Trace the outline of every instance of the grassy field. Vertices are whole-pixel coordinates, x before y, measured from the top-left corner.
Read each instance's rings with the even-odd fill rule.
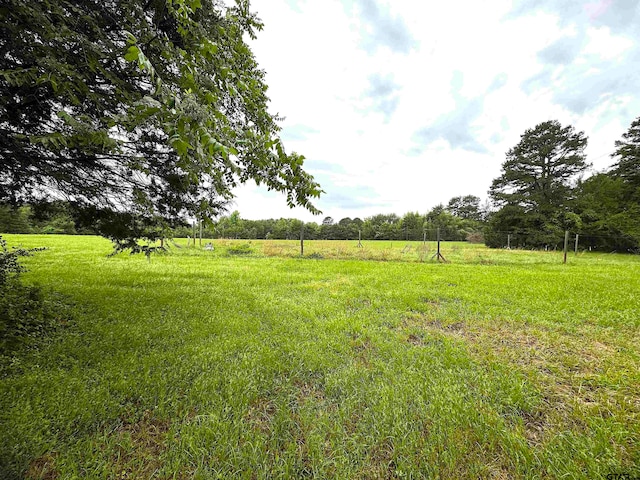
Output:
[[[214,252],[175,246],[169,255],[108,257],[110,242],[94,237],[6,235],[9,245],[50,247],[27,261],[26,282],[39,284],[66,297],[75,319],[51,338],[39,340],[3,362],[0,380],[0,466],[1,478],[395,478],[604,478],[613,473],[640,476],[640,257],[589,253],[570,256],[565,266],[560,252],[490,251],[478,245],[443,244],[447,265],[431,261],[434,244],[367,242],[305,242],[305,258],[298,258],[297,242],[216,242]]]

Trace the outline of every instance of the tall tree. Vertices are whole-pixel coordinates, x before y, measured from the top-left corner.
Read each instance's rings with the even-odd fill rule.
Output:
[[[611,173],[616,177],[619,178],[627,185],[630,195],[636,196],[636,201],[640,201],[640,116],[632,122],[627,132],[623,134],[622,139],[615,142],[616,149],[613,156],[618,159]]]
[[[615,142],[616,151],[612,156],[617,159],[612,169],[607,173],[600,173],[579,184],[576,207],[584,226],[583,231],[590,246],[619,251],[631,250],[636,252],[640,244],[640,118],[636,118],[620,140]]]
[[[468,195],[464,196],[459,196],[451,198],[448,203],[446,209],[455,216],[464,219],[481,221],[483,215],[481,211],[480,204],[481,201],[479,197],[472,195]]]
[[[401,229],[401,220],[399,216],[395,214],[377,214],[365,219],[363,226],[363,230],[364,238],[369,239],[392,240],[402,238]]]
[[[424,229],[424,217],[417,212],[408,212],[401,218],[402,239],[409,240],[421,240]]]
[[[588,167],[584,150],[587,144],[587,139],[583,132],[576,132],[573,126],[564,127],[557,121],[546,121],[524,132],[519,143],[507,152],[505,161],[502,166],[502,175],[493,181],[490,191],[490,195],[498,205],[507,205],[521,206],[527,211],[532,211],[547,215],[555,213],[566,204],[571,188],[571,182]]]
[[[289,206],[300,205],[317,212],[310,200],[321,193],[319,186],[303,168],[303,156],[286,153],[278,137],[277,116],[269,114],[264,76],[244,38],[253,37],[263,26],[249,9],[249,0],[238,0],[231,6],[220,0],[45,0],[39,1],[7,0],[0,9],[0,202],[20,203],[42,199],[66,198],[76,205],[93,207],[88,218],[100,218],[103,226],[117,224],[121,234],[130,234],[131,219],[141,215],[148,222],[160,219],[171,221],[186,216],[214,216],[232,196],[233,187],[250,179],[286,194]],[[116,212],[106,220],[105,212]]]

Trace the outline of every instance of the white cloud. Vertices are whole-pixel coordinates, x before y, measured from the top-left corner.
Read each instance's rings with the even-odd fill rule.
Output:
[[[588,31],[589,42],[583,52],[585,54],[599,55],[602,59],[611,60],[621,57],[624,52],[634,47],[634,41],[628,37],[612,35],[609,27],[602,27],[598,28],[589,28]]]
[[[306,155],[309,172],[317,176],[327,194],[316,204],[332,217],[363,217],[381,212],[425,211],[455,195],[474,194],[484,198],[492,179],[499,175],[505,152],[519,141],[521,133],[542,121],[555,119],[585,131],[591,140],[588,152],[599,169],[612,163],[606,153],[614,150],[613,144],[640,113],[640,102],[629,93],[640,83],[638,41],[606,25],[596,25],[583,8],[559,10],[520,6],[517,15],[510,12],[511,2],[397,2],[365,0],[336,1],[253,0],[252,7],[266,23],[252,47],[261,66],[266,70],[273,113],[285,115],[283,135],[287,149]],[[289,210],[284,197],[253,186],[238,189],[237,207],[245,218],[292,216],[309,220],[314,218],[302,209]],[[607,9],[600,16],[606,20]]]

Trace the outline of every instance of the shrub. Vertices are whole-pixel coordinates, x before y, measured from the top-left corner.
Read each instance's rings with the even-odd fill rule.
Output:
[[[3,286],[0,301],[0,355],[6,355],[31,338],[41,335],[53,329],[55,325],[54,319],[56,314],[54,307],[48,300],[40,287],[23,285],[16,279],[12,279]]]
[[[244,243],[244,244],[233,245],[227,248],[227,254],[232,255],[249,255],[254,252],[253,251],[251,247],[248,243]]]
[[[0,289],[3,289],[10,281],[18,276],[20,272],[24,271],[24,267],[19,264],[18,259],[21,256],[29,256],[33,250],[17,249],[15,248],[11,250],[7,249],[6,241],[0,235]]]
[[[477,244],[482,244],[485,242],[484,235],[482,232],[475,231],[467,234],[466,239],[467,242]]]
[[[59,322],[60,317],[65,311],[61,302],[53,297],[47,297],[40,287],[22,285],[19,276],[25,269],[19,262],[19,257],[30,256],[35,251],[44,249],[8,249],[5,241],[0,235],[0,356],[6,355],[31,338],[42,334],[53,329]]]

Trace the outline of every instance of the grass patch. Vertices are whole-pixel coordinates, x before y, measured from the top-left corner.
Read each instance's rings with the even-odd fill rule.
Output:
[[[638,256],[581,254],[562,266],[559,252],[490,251],[476,245],[443,246],[449,265],[419,259],[421,243],[402,253],[406,242],[366,242],[364,253],[351,242],[305,242],[305,255],[321,255],[324,261],[303,261],[296,242],[251,242],[252,255],[227,255],[227,248],[242,242],[216,241],[214,252],[184,247],[150,259],[122,254],[109,258],[110,243],[97,237],[7,236],[10,244],[50,248],[26,262],[30,270],[23,280],[54,289],[81,308],[73,327],[12,357],[0,381],[0,469],[7,478],[334,478],[605,478],[608,473],[640,474],[640,337]]]
[[[253,253],[253,249],[251,247],[248,243],[237,243],[239,244],[234,244],[228,247],[226,251],[228,255],[249,255]]]

